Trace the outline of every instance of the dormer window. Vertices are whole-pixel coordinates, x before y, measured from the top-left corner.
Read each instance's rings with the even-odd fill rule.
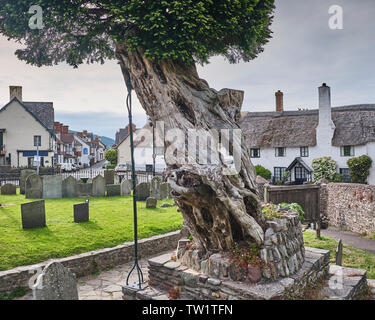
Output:
[[[344,157],[351,157],[355,155],[354,148],[354,146],[342,146],[341,149],[341,156]]]

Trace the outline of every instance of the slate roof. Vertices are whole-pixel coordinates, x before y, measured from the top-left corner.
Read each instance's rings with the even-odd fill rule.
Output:
[[[316,146],[316,128],[318,124],[318,110],[286,111],[280,113],[276,112],[253,112],[243,113],[240,120],[240,124],[246,142],[249,147],[291,147]],[[336,127],[332,143],[333,146],[357,145],[363,145],[369,142],[375,142],[375,104],[365,104],[363,105],[355,105],[332,108],[332,119]]]
[[[53,103],[51,102],[21,102],[50,130],[54,130],[54,112]]]

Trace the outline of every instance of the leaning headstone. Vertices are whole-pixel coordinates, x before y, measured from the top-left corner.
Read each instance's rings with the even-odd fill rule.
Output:
[[[338,245],[336,251],[336,265],[341,266],[342,266],[343,250],[343,244],[341,238],[338,243]]]
[[[15,195],[17,191],[17,189],[15,185],[11,184],[7,184],[3,185],[0,189],[1,195]]]
[[[113,169],[108,170],[108,169],[104,171],[104,176],[106,183],[106,185],[112,185],[114,184],[114,180],[115,172]]]
[[[121,195],[121,185],[117,184],[119,185],[112,184],[114,185],[107,185],[107,196],[109,197],[113,196],[117,196]]]
[[[161,183],[160,186],[160,195],[161,199],[167,199],[171,198],[171,188],[169,183]]]
[[[39,199],[43,198],[43,182],[41,177],[35,174],[29,176],[26,180],[26,186],[25,191],[26,199]]]
[[[78,295],[77,282],[75,274],[68,269],[64,267],[61,263],[56,262],[52,262],[46,266],[41,274],[39,275],[35,284],[33,287],[33,292],[34,300],[78,300]]]
[[[20,194],[25,194],[26,186],[26,182],[27,178],[31,175],[36,174],[36,172],[35,170],[25,169],[26,170],[21,170],[20,179]]]
[[[80,197],[88,197],[92,195],[92,191],[93,187],[92,183],[77,183],[77,196]]]
[[[130,195],[131,193],[131,182],[128,180],[123,180],[121,184],[121,194],[122,196],[126,195]]]
[[[105,195],[106,182],[103,176],[99,175],[93,179],[92,188],[92,195],[95,197],[104,197]]]
[[[78,204],[74,205],[74,222],[76,223],[85,222],[89,221],[89,203],[85,202],[87,203]]]
[[[150,184],[145,182],[143,182],[136,186],[136,197],[138,201],[145,201],[150,195]]]
[[[40,200],[38,201],[22,204],[21,205],[21,211],[22,225],[23,229],[30,229],[44,227],[46,226],[45,209],[45,202],[44,200]]]
[[[62,183],[62,197],[65,198],[73,198],[77,197],[78,193],[77,189],[78,189],[77,185],[77,181],[74,177],[70,176],[69,175]]]
[[[156,208],[157,204],[157,199],[153,197],[148,197],[146,200],[146,208]]]
[[[162,182],[161,178],[157,176],[156,176],[152,178],[151,182],[151,186],[150,195],[158,200],[160,200],[162,199],[161,196],[160,186]]]
[[[62,198],[62,176],[53,176],[45,175],[47,176],[43,176],[43,197],[44,199],[57,198]]]

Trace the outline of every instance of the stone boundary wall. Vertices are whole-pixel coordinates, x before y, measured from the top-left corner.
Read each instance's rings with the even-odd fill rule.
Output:
[[[23,266],[4,271],[0,271],[0,293],[4,293],[11,292],[19,287],[29,290],[28,282],[38,268],[43,268],[52,261],[59,262],[76,274],[77,278],[89,275],[108,268],[127,263],[134,260],[134,242],[127,242],[112,248],[109,248],[88,252],[65,258],[57,259],[52,259],[35,265]],[[180,236],[180,231],[174,231],[166,234],[139,240],[138,243],[139,257],[145,257],[157,254],[169,250],[175,249]],[[125,282],[125,274],[124,279]]]
[[[347,183],[330,183],[321,185],[321,203],[323,204],[321,208],[321,215],[327,217],[330,225],[357,233],[367,233],[369,236],[375,234],[375,186]]]

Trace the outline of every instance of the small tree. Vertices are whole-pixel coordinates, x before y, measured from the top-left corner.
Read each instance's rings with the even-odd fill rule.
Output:
[[[321,157],[323,158],[318,158],[313,160],[312,165],[312,167],[314,171],[314,180],[316,181],[321,179],[325,179],[331,182],[335,180],[337,173],[337,165],[335,161],[330,158],[332,157]]]
[[[267,180],[270,180],[272,175],[271,171],[267,169],[260,165],[256,165],[255,167],[257,176],[260,176]]]
[[[367,177],[368,177],[370,173],[369,171],[372,165],[372,160],[369,156],[365,155],[362,155],[362,156],[354,158],[349,159],[347,162],[348,168],[349,166],[351,180],[353,183],[357,183],[366,184],[367,182]]]
[[[117,157],[118,153],[116,149],[110,149],[112,150],[107,150],[105,153],[105,159],[111,163],[111,165],[116,165],[117,163]]]

